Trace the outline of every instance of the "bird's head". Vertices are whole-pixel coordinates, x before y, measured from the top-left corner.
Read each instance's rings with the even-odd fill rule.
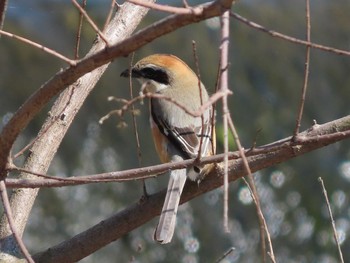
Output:
[[[191,85],[198,83],[198,79],[194,72],[190,69],[188,65],[176,56],[165,54],[155,54],[144,58],[137,62],[131,69],[127,69],[121,73],[121,77],[130,77],[138,79],[145,91],[149,92],[154,93],[160,92],[165,89],[183,87]]]

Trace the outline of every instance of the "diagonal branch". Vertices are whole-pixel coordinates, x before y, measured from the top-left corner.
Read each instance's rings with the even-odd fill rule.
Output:
[[[99,51],[95,51],[87,55],[87,57],[79,61],[75,66],[71,66],[64,70],[59,72],[49,80],[25,102],[4,127],[0,135],[0,171],[0,179],[6,177],[6,166],[9,161],[10,151],[14,142],[19,134],[42,109],[51,99],[62,91],[68,86],[72,84],[85,74],[97,68],[110,62],[116,58],[127,55],[155,39],[186,25],[204,20],[219,15],[227,9],[231,7],[233,0],[218,0],[209,4],[205,4],[201,5],[203,11],[197,14],[172,15],[152,25],[137,33],[131,37],[103,49]],[[124,30],[128,27],[124,26]],[[103,33],[108,35],[108,32]]]

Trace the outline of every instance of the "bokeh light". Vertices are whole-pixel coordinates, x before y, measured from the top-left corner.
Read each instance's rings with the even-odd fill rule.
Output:
[[[199,250],[200,246],[200,244],[197,238],[195,238],[191,237],[193,238],[189,238],[185,241],[185,245],[184,246],[185,250],[189,252],[190,253],[195,253]]]
[[[342,177],[346,179],[350,182],[350,161],[345,161],[339,165],[339,171]]]
[[[272,172],[270,176],[270,181],[271,185],[275,187],[276,188],[281,188],[285,182],[285,178],[286,180],[284,173],[281,171],[277,170],[277,171]]]
[[[248,188],[247,187],[243,187],[239,190],[238,197],[242,204],[247,205],[251,204],[253,201],[252,196],[251,198],[251,194]]]

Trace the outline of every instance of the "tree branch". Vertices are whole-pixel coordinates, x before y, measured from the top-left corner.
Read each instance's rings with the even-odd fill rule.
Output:
[[[245,150],[245,156],[252,158],[256,158],[265,154],[274,155],[278,155],[283,149],[295,152],[290,152],[290,156],[286,159],[280,160],[276,157],[269,166],[273,165],[305,153],[305,152],[299,153],[300,149],[306,146],[313,146],[313,148],[307,151],[311,151],[348,138],[350,137],[350,115],[321,125],[314,125],[309,129],[301,133],[296,137],[290,137],[265,145]],[[5,183],[8,188],[15,188],[58,187],[79,185],[103,182],[121,182],[145,179],[159,175],[172,169],[181,169],[192,165],[197,159],[189,159],[179,162],[169,163],[121,171],[103,173],[99,174],[80,176],[73,176],[65,178],[52,176],[52,179],[16,179],[6,178]],[[224,154],[218,154],[213,156],[201,158],[200,164],[217,163],[222,162],[224,158]],[[228,153],[229,160],[236,160],[240,158],[241,154],[237,151]],[[36,175],[38,173],[34,171],[25,170],[21,168],[12,168],[12,169]],[[254,171],[267,168],[264,166],[254,170]],[[270,162],[270,158],[266,158],[265,162]]]
[[[79,260],[108,244],[120,238],[131,231],[141,226],[159,214],[163,203],[166,191],[164,190],[155,194],[151,195],[145,200],[139,201],[131,205],[127,208],[104,220],[87,230],[66,241],[33,256],[35,262],[48,262],[63,263],[74,262]],[[350,137],[350,114],[349,116],[321,125],[316,126],[299,134],[297,138],[302,138],[299,143],[293,142],[290,137],[271,144],[255,148],[247,152],[247,159],[252,172],[254,172],[277,164],[325,146]],[[187,181],[185,188],[181,196],[181,203],[187,202],[192,199],[198,196],[222,186],[223,182],[222,177],[224,173],[224,165],[221,163],[199,184]],[[234,181],[246,175],[247,172],[241,159],[229,160],[228,170],[229,174],[229,181]]]

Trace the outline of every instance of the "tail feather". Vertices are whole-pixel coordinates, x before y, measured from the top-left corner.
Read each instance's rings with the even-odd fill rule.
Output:
[[[160,243],[165,244],[170,242],[173,236],[176,223],[176,216],[179,204],[181,194],[185,184],[186,178],[186,169],[182,169],[176,170],[171,171],[167,191],[166,196],[160,217],[159,222],[155,231],[154,239]]]

